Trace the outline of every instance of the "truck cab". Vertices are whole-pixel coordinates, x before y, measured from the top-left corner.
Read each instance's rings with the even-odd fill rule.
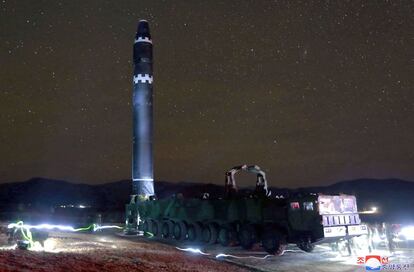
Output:
[[[304,237],[312,243],[319,242],[327,242],[345,238],[367,234],[367,226],[362,224],[358,214],[356,200],[355,196],[342,194],[338,195],[308,194],[299,198],[295,198],[289,199],[288,216],[288,220],[290,225],[296,234],[296,240],[300,236]]]

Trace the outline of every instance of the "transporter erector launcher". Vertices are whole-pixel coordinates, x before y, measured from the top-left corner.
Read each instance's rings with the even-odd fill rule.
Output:
[[[154,195],[153,172],[153,79],[152,42],[148,22],[142,19],[138,24],[134,45],[133,57],[134,63],[133,88],[133,146],[132,169],[132,174],[133,194],[140,196],[147,197]]]
[[[272,196],[269,192],[265,173],[257,166],[242,165],[233,168],[226,173],[224,194],[211,195],[203,194],[196,197],[183,197],[178,194],[173,197],[158,199],[149,196],[154,195],[153,176],[152,135],[153,126],[152,107],[152,45],[147,22],[140,20],[134,46],[134,96],[133,100],[134,114],[133,179],[134,191],[130,201],[126,206],[126,232],[133,234],[140,232],[162,239],[184,241],[201,244],[212,244],[219,243],[223,246],[239,244],[246,249],[250,249],[256,244],[261,242],[264,250],[271,254],[282,254],[289,243],[296,243],[299,248],[308,252],[312,251],[316,242],[331,241],[367,234],[367,227],[361,223],[357,209],[356,198],[350,195],[327,195],[312,193],[291,194],[283,198]],[[255,191],[245,192],[237,190],[234,175],[240,171],[245,171],[256,174],[256,187]]]

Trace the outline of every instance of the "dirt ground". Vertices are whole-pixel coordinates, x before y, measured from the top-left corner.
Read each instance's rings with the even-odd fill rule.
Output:
[[[234,265],[217,260],[210,259],[200,255],[190,254],[177,250],[175,247],[154,242],[149,243],[146,241],[130,241],[113,235],[97,234],[80,234],[52,233],[48,239],[47,243],[53,242],[53,248],[48,249],[54,252],[34,251],[11,249],[6,245],[5,236],[3,235],[0,240],[0,272],[23,271],[43,271],[47,272],[54,271],[58,272],[77,271],[87,272],[92,271],[100,272],[105,271],[117,272],[124,271],[229,271],[247,271],[247,270]]]
[[[49,232],[49,236],[44,243],[46,251],[31,251],[11,248],[7,243],[7,237],[4,233],[0,233],[0,272],[19,271],[58,271],[80,271],[84,272],[98,271],[187,271],[267,271],[312,272],[316,271],[327,272],[343,272],[366,271],[364,265],[357,265],[357,257],[369,254],[368,252],[361,251],[349,256],[342,256],[332,250],[328,244],[318,245],[313,253],[306,253],[291,244],[282,256],[269,256],[259,247],[251,251],[245,251],[238,247],[224,248],[216,245],[200,248],[204,255],[180,250],[173,244],[169,245],[153,239],[145,239],[141,237],[124,237],[112,232],[84,233]],[[374,253],[383,256],[390,256],[390,261],[394,264],[410,264],[409,268],[401,271],[414,271],[414,248],[401,248],[391,255],[383,249]],[[188,249],[192,245],[181,245],[180,247]]]

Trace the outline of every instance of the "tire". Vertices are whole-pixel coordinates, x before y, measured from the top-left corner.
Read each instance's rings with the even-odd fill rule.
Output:
[[[174,225],[173,229],[174,237],[177,240],[182,241],[186,239],[187,239],[187,224],[183,221],[177,221],[179,222],[175,222]]]
[[[190,224],[188,227],[187,232],[187,237],[188,241],[192,242],[196,241],[196,235],[194,225]]]
[[[262,238],[262,245],[265,250],[270,254],[275,255],[281,255],[285,249],[286,247],[286,240],[284,235],[279,231],[275,229],[265,229],[265,231]]]
[[[162,225],[162,237],[165,239],[172,239],[173,237],[173,222],[168,220],[166,221],[164,221]]]
[[[210,244],[214,244],[217,242],[218,236],[218,229],[217,224],[213,223],[210,223],[203,228],[203,242]]]
[[[150,231],[153,236],[154,234],[154,237],[159,237],[161,236],[160,225],[158,220],[151,220],[150,225]]]
[[[251,249],[253,246],[257,241],[257,234],[256,230],[254,226],[250,224],[247,224],[242,226],[239,233],[239,237],[240,245],[245,249]]]
[[[149,224],[150,225],[148,221],[149,220],[145,220],[143,224],[143,230],[144,234],[149,232],[149,226],[150,228]]]
[[[189,225],[188,230],[188,240],[192,242],[198,242],[202,241],[202,225],[198,223],[193,223]]]
[[[218,241],[222,246],[226,247],[232,245],[236,239],[236,233],[232,227],[228,226],[221,226],[218,235]]]
[[[312,252],[314,248],[314,246],[311,242],[311,238],[309,237],[303,237],[305,238],[301,238],[301,240],[297,243],[297,247],[302,250],[306,252]]]

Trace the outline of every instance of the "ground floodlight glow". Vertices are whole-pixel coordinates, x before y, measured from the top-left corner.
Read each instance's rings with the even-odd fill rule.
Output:
[[[51,252],[53,252],[55,249],[57,244],[56,240],[52,238],[49,238],[44,241],[44,248],[43,246],[44,251]]]
[[[122,227],[114,225],[106,225],[102,226],[94,224],[91,225],[87,227],[79,228],[75,228],[71,226],[67,225],[57,225],[47,224],[31,225],[25,224],[21,221],[18,221],[20,222],[9,224],[8,226],[9,230],[11,228],[23,228],[27,229],[46,230],[54,230],[69,231],[73,232],[86,231],[91,230],[96,231],[104,229],[111,229],[113,228],[122,229]]]
[[[9,230],[11,228],[23,228],[28,229],[47,230],[51,230],[56,229],[64,231],[76,231],[73,227],[69,226],[59,225],[43,224],[35,225],[27,225],[20,221],[21,222],[9,224],[8,226]]]
[[[375,214],[379,212],[378,207],[374,206],[369,210],[365,210],[358,213],[362,214]]]
[[[32,251],[46,251],[46,249],[42,246],[40,242],[36,241],[34,241],[32,246],[31,246],[27,249],[30,249]]]
[[[34,241],[33,236],[31,231],[32,229],[39,230],[56,230],[73,232],[90,231],[98,231],[104,229],[114,229],[112,228],[121,229],[123,228],[115,225],[103,226],[92,224],[87,227],[79,228],[75,228],[71,226],[64,225],[60,225],[44,224],[34,225],[24,224],[22,220],[18,222],[9,224],[8,227],[10,229],[16,229],[16,231],[20,231],[24,240],[28,242],[29,246],[28,247],[29,250],[40,251],[48,251],[53,250],[50,248],[55,246],[51,244],[47,244],[43,247],[38,241]]]
[[[273,256],[275,255],[266,255],[262,257],[252,256],[237,256],[228,254],[220,253],[215,256],[215,258],[227,258],[227,257],[239,259],[258,259],[263,260]]]
[[[414,240],[414,226],[406,226],[401,229],[400,235],[401,235],[407,239],[408,240]]]
[[[101,226],[93,224],[93,231],[96,231],[104,229],[110,229],[114,228],[119,229],[123,229],[122,227],[114,225],[107,225]]]
[[[226,258],[245,259],[256,259],[263,260],[273,256],[276,256],[274,255],[266,255],[262,257],[256,256],[238,256],[229,254],[221,253],[214,256],[218,259],[222,258]],[[202,255],[208,256],[212,255],[212,254],[204,252],[197,248],[181,248],[177,247],[175,248],[181,251],[189,252]],[[292,250],[285,250],[281,255],[285,253],[286,252],[290,251],[295,252]]]
[[[206,256],[210,255],[210,254],[203,252],[199,249],[195,248],[181,248],[177,247],[175,248],[181,251],[189,252],[203,255],[208,255]]]
[[[13,250],[17,248],[17,244],[15,244],[11,246],[2,246],[1,245],[0,250]]]
[[[214,256],[218,259],[222,258],[226,258],[245,259],[256,259],[263,260],[273,256],[275,256],[276,255],[271,255],[269,254],[261,257],[257,256],[238,256],[229,254],[221,253]],[[181,248],[177,247],[175,248],[181,251],[189,252],[203,255],[208,256],[212,255],[212,254],[204,252],[197,248]],[[285,250],[279,255],[282,255],[286,253],[287,252],[303,252],[300,250]]]

